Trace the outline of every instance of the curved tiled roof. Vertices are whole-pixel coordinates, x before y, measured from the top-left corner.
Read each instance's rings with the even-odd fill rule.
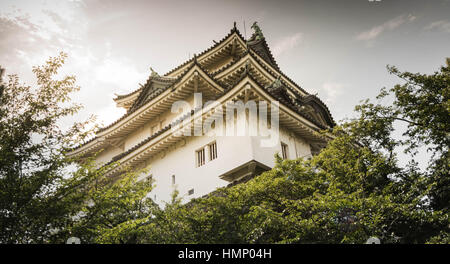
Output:
[[[115,97],[114,100],[119,100],[130,96],[142,90],[143,88],[143,86],[141,86],[141,87],[127,94],[121,95],[116,95],[116,99]]]
[[[109,165],[112,163],[117,161],[126,156],[148,142],[160,135],[171,128],[172,127],[171,125],[167,125],[167,126],[161,129],[155,133],[137,144],[128,150],[121,153],[113,157],[110,162],[108,162],[105,166]]]
[[[127,112],[118,119],[110,124],[104,127],[99,129],[96,133],[104,131],[108,129],[126,118],[139,109],[131,107]],[[159,89],[152,94],[150,99],[148,97],[146,101],[153,99],[174,85],[181,80],[184,76],[194,65],[194,63],[192,66],[188,68],[185,72],[170,85],[165,87],[164,89]],[[91,142],[98,138],[97,136],[71,149],[74,150],[86,145]],[[151,77],[150,76],[149,80],[146,85],[147,87],[149,82],[151,81]],[[139,96],[136,100],[136,102],[139,98]]]
[[[147,96],[145,102],[147,102],[153,99],[162,93],[170,88],[171,88],[181,80],[187,73],[191,68],[195,66],[194,62],[189,68],[169,85],[164,87],[163,89],[158,89],[148,97]],[[99,132],[101,132],[111,127],[119,122],[139,109],[139,107],[133,107],[133,105],[127,113],[126,113],[120,118],[109,125],[105,127],[100,129]],[[136,103],[139,99],[139,96],[136,100]],[[146,85],[148,89],[148,87],[150,85]],[[149,81],[150,83],[151,79],[151,77]],[[144,92],[143,90],[142,93]]]
[[[214,79],[212,75],[207,72],[197,61],[195,57],[194,60],[190,66],[177,78],[172,81],[170,85],[166,86],[162,89],[157,89],[146,98],[145,93],[150,87],[152,85],[148,83],[155,77],[150,77],[146,85],[146,89],[141,92],[142,96],[140,94],[131,108],[122,116],[118,119],[107,126],[99,129],[96,133],[104,131],[108,129],[124,119],[129,116],[136,111],[142,106],[146,103],[152,100],[159,95],[165,91],[171,88],[181,80],[192,68],[196,66],[213,81],[213,82],[224,90],[225,90],[223,84]],[[93,141],[99,137],[93,137],[93,138],[71,149],[73,150],[77,149]]]
[[[112,160],[103,166],[107,166],[114,162],[115,162],[121,159],[131,153],[160,135],[165,132],[172,128],[175,124],[176,125],[182,121],[187,117],[199,111],[202,108],[199,108],[192,110],[179,118],[150,136],[135,145],[131,148],[115,156],[111,159]]]
[[[97,133],[102,132],[112,127],[139,109],[148,102],[152,100],[178,83],[192,68],[196,66],[216,84],[224,90],[219,96],[221,96],[247,76],[253,81],[263,88],[267,92],[286,106],[320,128],[325,129],[323,125],[310,115],[301,110],[299,106],[304,105],[311,105],[321,112],[329,126],[333,127],[335,123],[328,108],[317,96],[308,94],[305,90],[282,72],[279,68],[264,38],[247,42],[247,50],[237,58],[236,58],[213,73],[209,73],[197,60],[197,58],[212,50],[221,44],[233,34],[236,33],[239,38],[244,42],[245,40],[235,26],[234,26],[229,33],[220,41],[208,49],[190,59],[162,76],[150,76],[147,80],[146,84],[129,94],[117,96],[116,100],[141,92],[135,100],[133,104],[124,115],[109,125],[98,130]],[[230,86],[226,87],[223,82],[213,77],[238,63],[242,57],[246,56],[248,53],[262,67],[273,76],[282,76],[306,95],[302,95],[295,89],[282,80],[280,80],[284,89],[278,91],[266,89],[251,73],[247,71]],[[168,75],[180,69],[190,63],[192,63],[176,78],[168,78]],[[73,150],[77,149],[94,141],[98,137],[95,137],[72,149]],[[162,87],[152,90],[154,81],[165,83]],[[295,96],[293,97],[286,93],[287,89]],[[163,132],[170,128],[170,125],[161,130]],[[121,154],[127,155],[125,152]],[[148,138],[145,140],[152,140]]]
[[[228,34],[219,41],[209,48],[198,54],[197,53],[197,57],[199,57],[214,49],[215,48],[220,45],[234,33],[236,33],[245,43],[245,40],[235,25],[234,25],[229,34]],[[163,75],[166,76],[176,71],[185,66],[189,63],[193,61],[194,61],[195,57],[194,55],[194,57],[184,62],[175,68]]]
[[[215,76],[226,70],[234,65],[239,62],[241,58],[248,54],[248,51],[245,51],[243,54],[239,55],[234,59],[225,65],[223,66],[218,70],[211,73],[212,76]]]
[[[119,100],[130,96],[139,92],[145,88],[146,86],[150,84],[151,80],[155,80],[159,82],[165,82],[169,83],[175,80],[164,76],[150,76],[147,80],[145,85],[142,85],[137,89],[133,91],[126,94],[121,95],[117,95],[115,99],[114,97],[114,100]]]
[[[272,96],[277,99],[281,102],[286,106],[298,114],[322,129],[327,129],[322,124],[309,115],[305,114],[301,110],[291,99],[286,93],[283,93],[283,89],[286,89],[286,87],[281,87],[276,90],[267,89],[261,84],[256,80],[250,72],[246,71],[239,79],[235,81],[233,85],[229,89],[225,90],[221,95],[225,95],[229,90],[240,82],[247,77],[251,78],[250,79],[261,87]],[[181,122],[187,117],[201,110],[201,108],[197,108],[192,110],[152,135],[143,140],[128,150],[117,155],[112,158],[111,161],[104,165],[105,166],[109,165],[114,162],[116,162],[125,157],[134,151],[138,149],[158,136],[172,128],[175,124],[176,125]]]
[[[153,83],[151,80],[150,83],[145,86],[139,95],[128,110],[128,112],[133,112],[139,108],[148,101],[152,99],[163,92],[175,82],[177,80],[172,80],[171,82],[167,82],[167,84],[162,87],[154,89]]]
[[[281,87],[277,90],[271,90],[264,87],[250,72],[246,72],[246,73],[242,78],[242,79],[246,77],[245,75],[247,75],[250,79],[256,83],[272,96],[277,99],[286,106],[298,114],[322,129],[327,129],[322,124],[310,116],[305,114],[291,99],[286,93],[285,91],[286,87],[284,86]],[[335,125],[330,123],[329,125],[332,127]]]
[[[273,76],[277,75],[274,73],[278,73],[282,76],[288,80],[292,83],[303,92],[306,94],[308,94],[309,93],[305,90],[299,85],[290,78],[283,73],[279,68],[277,71],[278,72],[274,72],[263,63],[261,63],[259,58],[254,55],[255,54],[250,53],[250,57],[251,55],[256,61],[260,62],[260,64],[263,68],[269,72],[271,72]]]
[[[197,62],[197,58],[208,52],[221,44],[235,32],[244,42],[245,40],[235,25],[228,34],[218,42],[198,55],[185,62],[162,76],[163,77],[150,77],[145,85],[139,89],[123,97],[128,96],[138,91],[141,91],[141,93],[132,106],[125,115],[108,126],[99,130],[99,132],[103,131],[112,126],[136,110],[146,102],[152,99],[170,87],[181,79],[194,65],[198,65],[203,71],[206,74],[214,81],[214,76],[230,67],[239,61],[240,59],[234,60],[223,67],[218,71],[211,74],[206,70]],[[260,40],[251,42],[247,46],[264,59],[278,71],[278,73],[287,79],[305,93],[308,94],[304,89],[284,74],[279,68],[264,37]],[[172,82],[172,84],[164,88],[166,89],[157,89],[155,93],[150,96],[150,98],[145,98],[147,92],[150,88],[152,78],[158,78],[158,81]],[[169,80],[164,77],[188,64],[189,62],[193,62],[193,63],[180,77],[175,80]],[[260,65],[275,76],[275,73],[261,62]],[[250,54],[255,60],[259,61],[259,59],[251,53]],[[216,81],[217,85],[223,86],[223,83]],[[247,51],[239,57],[245,56],[249,52]],[[297,92],[292,89],[288,86],[291,91]],[[144,98],[146,100],[142,102]],[[265,53],[261,48],[264,49]]]
[[[318,105],[319,107],[319,109],[323,109],[325,110],[323,113],[325,118],[331,127],[335,126],[336,124],[333,118],[329,109],[326,104],[315,95],[309,95],[305,96],[302,96],[296,99],[302,104],[311,105],[314,103]]]
[[[280,69],[274,58],[270,49],[264,37],[262,39],[254,41],[248,42],[248,46],[255,52],[262,57],[262,58],[276,69],[278,70]]]

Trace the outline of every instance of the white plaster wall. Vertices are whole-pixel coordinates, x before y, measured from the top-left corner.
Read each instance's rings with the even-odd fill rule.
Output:
[[[96,158],[96,163],[99,167],[100,166],[107,163],[111,161],[111,160],[114,156],[118,155],[123,152],[123,149],[117,147],[111,146],[108,147],[100,152]]]
[[[279,132],[279,136],[278,145],[271,147],[262,147],[261,144],[262,137],[258,136],[252,137],[252,147],[254,155],[254,159],[259,162],[267,166],[271,167],[275,167],[275,160],[274,156],[277,152],[282,157],[281,146],[281,142],[282,142],[288,145],[288,159],[295,159],[300,157],[307,156],[311,153],[309,144],[303,139],[299,137],[295,134],[280,126]]]
[[[193,198],[200,197],[220,187],[230,183],[217,177],[250,161],[255,160],[269,167],[275,166],[274,157],[275,152],[281,154],[281,141],[288,145],[288,158],[292,159],[310,155],[310,146],[306,141],[280,126],[279,139],[276,145],[272,147],[262,147],[260,144],[261,136],[240,136],[193,136],[185,138],[162,153],[151,158],[144,163],[151,168],[149,174],[141,176],[141,180],[151,174],[156,186],[150,195],[159,205],[164,206],[164,202],[169,202],[173,191],[176,187],[185,202]],[[156,125],[158,130],[171,122],[181,114],[173,113],[169,110],[159,116],[150,120],[139,129],[127,136],[124,142],[124,150],[118,148],[110,147],[98,157],[97,162],[108,162],[114,156],[131,148],[146,138],[151,135],[151,128]],[[208,149],[206,147],[206,164],[200,167],[196,167],[196,150],[214,141],[217,141],[217,159],[209,161]],[[186,100],[192,106],[194,102],[193,95]],[[172,186],[172,175],[175,175],[176,184]],[[189,189],[194,189],[194,195],[188,195]],[[165,121],[161,128],[161,119]],[[245,118],[244,114],[237,118]]]
[[[166,111],[158,116],[151,119],[138,129],[132,133],[127,136],[124,141],[124,150],[126,151],[152,135],[152,132],[154,133],[158,131],[173,121],[179,116],[183,115],[190,110],[186,110],[182,112],[178,113],[172,113],[170,108]],[[194,96],[192,95],[185,99],[189,104],[192,107],[194,103]],[[152,131],[152,128],[154,128],[157,130]]]
[[[219,187],[226,186],[229,182],[221,179],[218,176],[252,160],[253,156],[251,138],[247,136],[238,137],[238,136],[231,137],[221,136],[214,137],[202,136],[192,136],[176,144],[165,153],[154,157],[147,161],[150,168],[150,173],[155,181],[156,187],[151,193],[151,196],[158,204],[163,205],[163,201],[170,201],[171,194],[176,187],[179,192],[180,196],[184,197],[184,201],[207,194]],[[209,162],[208,147],[206,151],[206,164],[197,168],[196,163],[196,151],[201,148],[214,141],[216,141],[217,147],[217,158]],[[176,176],[176,184],[172,186],[172,175]],[[194,189],[194,195],[188,195],[189,189]]]
[[[248,162],[254,160],[258,161],[267,166],[272,168],[275,164],[274,159],[274,153],[281,153],[281,147],[280,143],[273,147],[261,147],[259,143],[261,137],[255,136],[227,136],[191,136],[179,142],[165,152],[148,160],[147,163],[150,168],[150,173],[155,181],[156,186],[150,195],[159,205],[164,206],[164,202],[169,202],[174,188],[177,189],[185,202],[193,198],[200,197],[213,191],[219,187],[226,186],[229,182],[219,178],[219,176]],[[282,127],[280,130],[280,140],[288,144],[289,158],[293,159],[299,157],[296,153],[295,149],[297,145],[297,154],[302,153],[310,153],[309,145],[302,139],[292,135]],[[216,140],[218,158],[209,162],[208,148],[206,152],[206,162],[204,166],[196,167],[196,151],[201,148]],[[172,175],[175,175],[176,184],[172,186]],[[194,189],[194,195],[188,195],[189,189]],[[143,178],[149,175],[142,175]]]

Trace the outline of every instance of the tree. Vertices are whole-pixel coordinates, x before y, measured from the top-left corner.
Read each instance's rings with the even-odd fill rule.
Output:
[[[153,187],[151,180],[143,180],[139,181],[139,176],[147,170],[135,171],[126,170],[115,178],[108,177],[107,171],[118,164],[114,164],[98,168],[92,159],[90,161],[82,163],[82,166],[73,174],[72,179],[85,179],[85,182],[81,185],[83,201],[77,211],[71,226],[68,226],[59,234],[65,237],[75,236],[80,238],[83,243],[99,243],[107,241],[111,243],[139,243],[133,229],[137,227],[129,224],[137,220],[138,223],[143,222],[152,217],[159,208],[148,196]],[[126,227],[129,232],[126,237],[117,237],[116,233]]]
[[[137,181],[140,171],[134,172],[125,171],[117,178],[112,178],[105,173],[117,164],[112,164],[99,168],[93,162],[93,158],[85,160],[68,158],[64,155],[73,145],[83,142],[94,132],[95,126],[91,129],[86,129],[86,125],[92,124],[93,118],[81,123],[75,123],[71,128],[64,130],[60,128],[59,121],[63,118],[74,114],[80,109],[80,105],[70,104],[70,94],[80,88],[75,85],[75,76],[67,76],[58,81],[54,79],[67,56],[63,52],[59,56],[49,59],[44,66],[33,67],[33,71],[37,79],[37,88],[20,84],[17,75],[10,75],[7,83],[0,79],[0,243],[63,243],[71,236],[80,236],[84,242],[95,242],[99,232],[105,232],[135,218],[149,216],[156,205],[146,196],[152,187],[152,183],[147,181]],[[75,170],[68,169],[75,164]]]
[[[370,175],[377,164],[382,161],[383,157],[370,154],[360,157],[358,152],[348,155],[345,151],[357,149],[349,144],[342,145],[339,141],[334,144],[309,161],[301,160],[283,160],[279,158],[276,167],[247,182],[228,188],[221,188],[206,198],[197,199],[184,206],[175,208],[170,207],[141,226],[138,233],[141,241],[149,243],[364,243],[370,236],[377,236],[385,243],[424,243],[433,237],[448,233],[448,215],[441,211],[431,211],[424,205],[419,195],[410,200],[398,197],[396,191],[403,183],[392,182],[370,193],[365,190],[365,183],[371,179]],[[368,163],[374,161],[373,166],[362,167],[353,169],[351,174],[340,174],[355,162]],[[342,154],[330,160],[330,154],[337,152]],[[323,164],[323,159],[333,165],[329,168]],[[356,182],[349,185],[349,177]],[[347,161],[342,162],[344,154]],[[123,236],[126,232],[117,234]]]
[[[354,133],[366,134],[369,142],[376,142],[375,150],[392,152],[395,147],[406,147],[405,152],[413,159],[420,147],[426,147],[428,151],[432,153],[432,158],[427,169],[429,184],[431,188],[430,197],[433,209],[449,209],[450,199],[449,155],[450,135],[450,59],[446,58],[446,66],[441,67],[439,71],[429,75],[425,74],[406,72],[401,72],[395,67],[388,66],[388,71],[402,79],[404,83],[396,85],[389,90],[383,89],[376,99],[386,99],[393,98],[392,105],[373,104],[367,100],[355,109],[360,113],[359,126],[355,127]],[[392,138],[391,133],[394,128],[394,122],[402,122],[408,126],[404,132],[405,140],[396,140]]]
[[[44,242],[51,233],[52,228],[58,228],[61,218],[57,217],[59,209],[54,206],[48,196],[63,179],[60,171],[64,165],[61,143],[71,137],[74,130],[65,132],[60,129],[56,121],[61,118],[73,114],[80,108],[77,104],[61,104],[70,101],[69,94],[79,89],[75,84],[75,77],[67,76],[60,80],[53,80],[52,77],[57,74],[59,68],[64,62],[66,55],[61,53],[58,57],[50,58],[44,66],[34,67],[33,71],[37,78],[37,87],[34,88],[20,84],[17,75],[10,75],[8,81],[2,85],[0,101],[0,214],[1,243],[9,243]]]
[[[377,236],[385,243],[448,243],[450,231],[448,187],[449,84],[449,64],[433,75],[402,73],[393,67],[389,67],[389,72],[405,80],[405,84],[399,84],[389,90],[383,89],[378,98],[393,97],[393,103],[387,106],[366,101],[355,108],[359,116],[325,132],[332,137],[326,148],[310,160],[283,160],[278,157],[274,168],[247,182],[227,188],[220,188],[205,198],[195,199],[183,206],[176,201],[144,222],[140,222],[139,229],[134,229],[140,241],[151,243],[363,243],[371,236]],[[426,172],[421,171],[414,159],[417,148],[424,144],[435,153]],[[396,153],[399,147],[405,147],[412,160],[405,167],[399,166]],[[408,124],[404,139],[393,138],[393,133],[397,128],[396,122],[404,122]],[[116,236],[126,236],[129,230],[123,229]]]
[[[80,106],[68,104],[69,93],[78,89],[74,77],[66,77],[59,81],[51,79],[67,57],[62,54],[49,60],[45,66],[33,68],[39,83],[35,89],[19,84],[17,76],[10,76],[8,82],[0,82],[0,243],[62,243],[70,236],[79,236],[84,243],[363,243],[371,236],[377,236],[385,243],[448,243],[450,234],[448,160],[450,62],[436,73],[429,75],[400,72],[394,67],[388,67],[389,72],[402,78],[405,83],[381,91],[378,99],[391,98],[393,103],[389,105],[374,104],[368,100],[356,107],[358,117],[343,123],[327,133],[331,138],[326,148],[309,160],[283,160],[277,156],[275,168],[241,184],[216,190],[205,198],[196,199],[182,205],[175,192],[171,203],[160,209],[147,195],[153,187],[151,182],[137,180],[143,171],[124,171],[113,179],[107,173],[115,164],[98,168],[93,162],[94,158],[71,160],[64,155],[71,145],[82,142],[93,130],[85,130],[85,123],[76,124],[65,132],[58,127],[58,120],[77,111]],[[413,157],[423,145],[434,153],[425,172],[420,170]],[[399,166],[396,153],[400,147],[406,147],[405,153],[412,158],[406,166]],[[403,140],[393,136],[398,121],[408,123]],[[76,171],[68,172],[66,168],[74,162],[78,163]]]

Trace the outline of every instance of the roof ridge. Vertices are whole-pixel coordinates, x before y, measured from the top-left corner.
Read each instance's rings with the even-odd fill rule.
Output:
[[[187,117],[192,115],[202,109],[199,107],[195,109],[194,109],[176,119],[176,120],[167,125],[148,137],[138,143],[126,151],[123,152],[113,157],[109,162],[102,166],[107,166],[114,162],[115,162],[126,156],[142,146],[150,141],[163,133],[171,128],[175,125],[179,124],[182,121]]]
[[[253,81],[261,87],[265,91],[275,98],[278,99],[283,102],[285,106],[286,106],[298,114],[322,129],[323,129],[327,128],[325,127],[321,124],[312,118],[306,115],[298,109],[297,108],[291,101],[287,101],[286,99],[281,98],[275,94],[274,93],[274,92],[267,89],[255,78],[251,72],[247,71],[248,72],[244,75],[246,76],[241,77],[238,83],[247,76]],[[329,111],[327,107],[328,113]]]
[[[125,98],[130,96],[136,93],[142,89],[143,87],[143,85],[137,89],[126,94],[121,95],[117,94],[116,93],[116,98],[112,99],[114,100],[117,100]]]
[[[271,95],[277,98],[273,93],[267,90],[253,75],[247,68],[238,79],[231,84],[227,85],[223,82],[215,78],[215,76],[236,64],[245,56],[249,54],[256,62],[273,76],[280,75],[293,84],[293,85],[306,94],[302,95],[295,89],[282,80],[281,81],[284,87],[293,93],[296,98],[316,98],[313,100],[323,107],[330,118],[332,124],[335,124],[333,118],[327,105],[316,96],[308,93],[300,86],[282,72],[275,60],[266,42],[265,38],[255,41],[256,45],[261,43],[268,52],[269,58],[273,59],[274,65],[269,62],[260,55],[244,38],[236,27],[236,22],[234,25],[230,32],[218,42],[198,55],[194,54],[192,58],[178,66],[162,76],[150,76],[147,80],[146,84],[134,91],[126,95],[119,96],[116,98],[124,98],[140,91],[139,96],[135,100],[127,112],[117,120],[106,126],[97,130],[95,134],[100,133],[112,127],[144,106],[147,102],[152,100],[162,93],[175,86],[195,65],[217,85],[223,89],[221,96],[234,87],[246,77],[249,76],[249,78],[260,86]],[[213,73],[208,72],[198,61],[198,57],[203,55],[218,46],[231,36],[234,33],[247,44],[247,50],[236,59],[227,64],[217,71]],[[144,99],[146,93],[152,84],[153,79],[165,82],[172,82],[169,86],[163,87],[157,89]],[[288,102],[284,102],[286,105],[300,115],[321,128],[322,125],[307,117],[294,106],[292,100]],[[192,63],[177,77],[166,76],[175,71],[180,69],[189,63]],[[99,138],[97,135],[91,139],[71,149],[72,151],[80,148],[90,143]],[[272,70],[268,65],[273,66]],[[174,80],[167,80],[171,78]]]
[[[195,64],[193,63],[190,67],[183,72],[172,84],[168,86],[163,89],[161,89],[155,93],[145,101],[148,101],[153,99],[157,96],[163,92],[171,88],[183,78]],[[103,128],[99,129],[98,133],[99,132],[101,132],[105,130],[114,125],[123,119],[127,116],[130,115],[136,111],[141,108],[142,104],[140,107],[133,109],[132,108],[134,107],[130,107],[130,111],[129,111],[126,113],[120,118],[109,125]]]
[[[211,73],[214,77],[224,71],[236,64],[239,63],[242,58],[248,54],[248,51],[246,51],[236,57],[236,59],[234,59],[230,62],[223,66],[218,70],[215,71]]]
[[[197,56],[201,56],[220,45],[221,44],[234,33],[236,33],[241,39],[245,41],[238,29],[237,29],[235,25],[234,26],[228,34],[219,41],[207,49],[199,53]],[[163,75],[164,76],[166,76],[185,66],[190,62],[194,60],[194,58],[190,58],[190,59],[184,62],[171,70]]]
[[[204,73],[216,84],[223,89],[226,90],[223,85],[223,84],[220,83],[210,74],[195,60],[190,67],[185,70],[178,78],[176,78],[172,84],[158,91],[150,97],[146,99],[146,102],[153,99],[160,94],[165,91],[171,88],[183,78],[194,66],[198,66],[202,71]],[[145,104],[142,104],[142,105],[136,108],[130,107],[130,110],[125,113],[125,114],[115,121],[108,125],[97,130],[96,133],[104,131],[109,128],[113,126],[142,107]],[[98,138],[98,136],[96,136],[82,144],[79,145],[71,149],[75,150],[85,145]],[[139,101],[139,97],[138,97],[135,102]],[[143,90],[141,94],[144,92]],[[153,77],[149,78],[152,79]]]
[[[191,116],[203,108],[198,107],[192,110],[173,121],[168,125],[158,131],[152,135],[141,141],[128,150],[121,153],[113,157],[110,162],[109,162],[103,166],[111,165],[110,164],[119,160],[142,146],[169,129],[183,121],[186,117]],[[230,89],[234,87],[240,82],[247,77],[248,77],[254,82],[264,89],[267,92],[274,97],[278,99],[283,99],[275,95],[273,91],[268,90],[260,83],[257,80],[250,71],[245,71],[239,79],[235,81],[233,85]],[[285,98],[283,103],[288,107],[295,111],[295,112],[316,125],[321,128],[324,129],[323,125],[322,125],[315,120],[301,112],[295,107],[292,102],[287,103]],[[222,95],[226,94],[226,90]]]
[[[259,53],[263,51],[258,51],[255,47],[260,44],[262,44],[263,48],[266,49],[269,61],[265,61],[267,62],[273,66],[278,70],[280,70],[280,68],[277,63],[266,41],[265,37],[261,39],[253,42],[254,43],[247,42],[250,49],[251,49],[256,53],[262,57],[263,56]],[[263,59],[265,60],[264,57]]]
[[[277,72],[278,73],[292,83],[303,92],[306,94],[310,94],[308,92],[294,81],[281,71],[281,69],[275,69]],[[259,62],[260,59],[250,52],[249,51],[250,56],[251,56],[256,60]],[[270,69],[265,65],[261,63],[259,64],[268,71],[271,72],[272,70]],[[256,51],[252,50],[254,52],[259,55]],[[276,74],[271,73],[274,75]]]
[[[157,77],[149,77],[147,80],[145,85],[140,85],[140,87],[139,88],[132,91],[128,93],[120,95],[118,94],[116,94],[116,98],[113,99],[115,100],[122,99],[134,94],[143,89],[150,79],[151,79],[163,82],[169,82],[174,81],[169,79],[169,78],[173,78],[174,80],[174,77],[164,76],[159,76]]]
[[[209,77],[212,81],[223,89],[225,90],[225,86],[224,88],[223,85],[218,82],[219,81],[215,79],[213,74],[209,73],[197,60],[194,60],[195,65],[198,66],[201,71]]]

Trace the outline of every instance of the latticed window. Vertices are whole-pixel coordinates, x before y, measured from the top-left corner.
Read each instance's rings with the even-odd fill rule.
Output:
[[[217,158],[217,146],[216,142],[212,142],[214,143],[209,144],[209,160],[213,160]]]
[[[282,142],[281,142],[282,158],[284,159],[288,159],[288,145]]]
[[[205,164],[205,149],[203,148],[201,149],[196,151],[196,157],[197,163],[197,167],[199,167]]]

